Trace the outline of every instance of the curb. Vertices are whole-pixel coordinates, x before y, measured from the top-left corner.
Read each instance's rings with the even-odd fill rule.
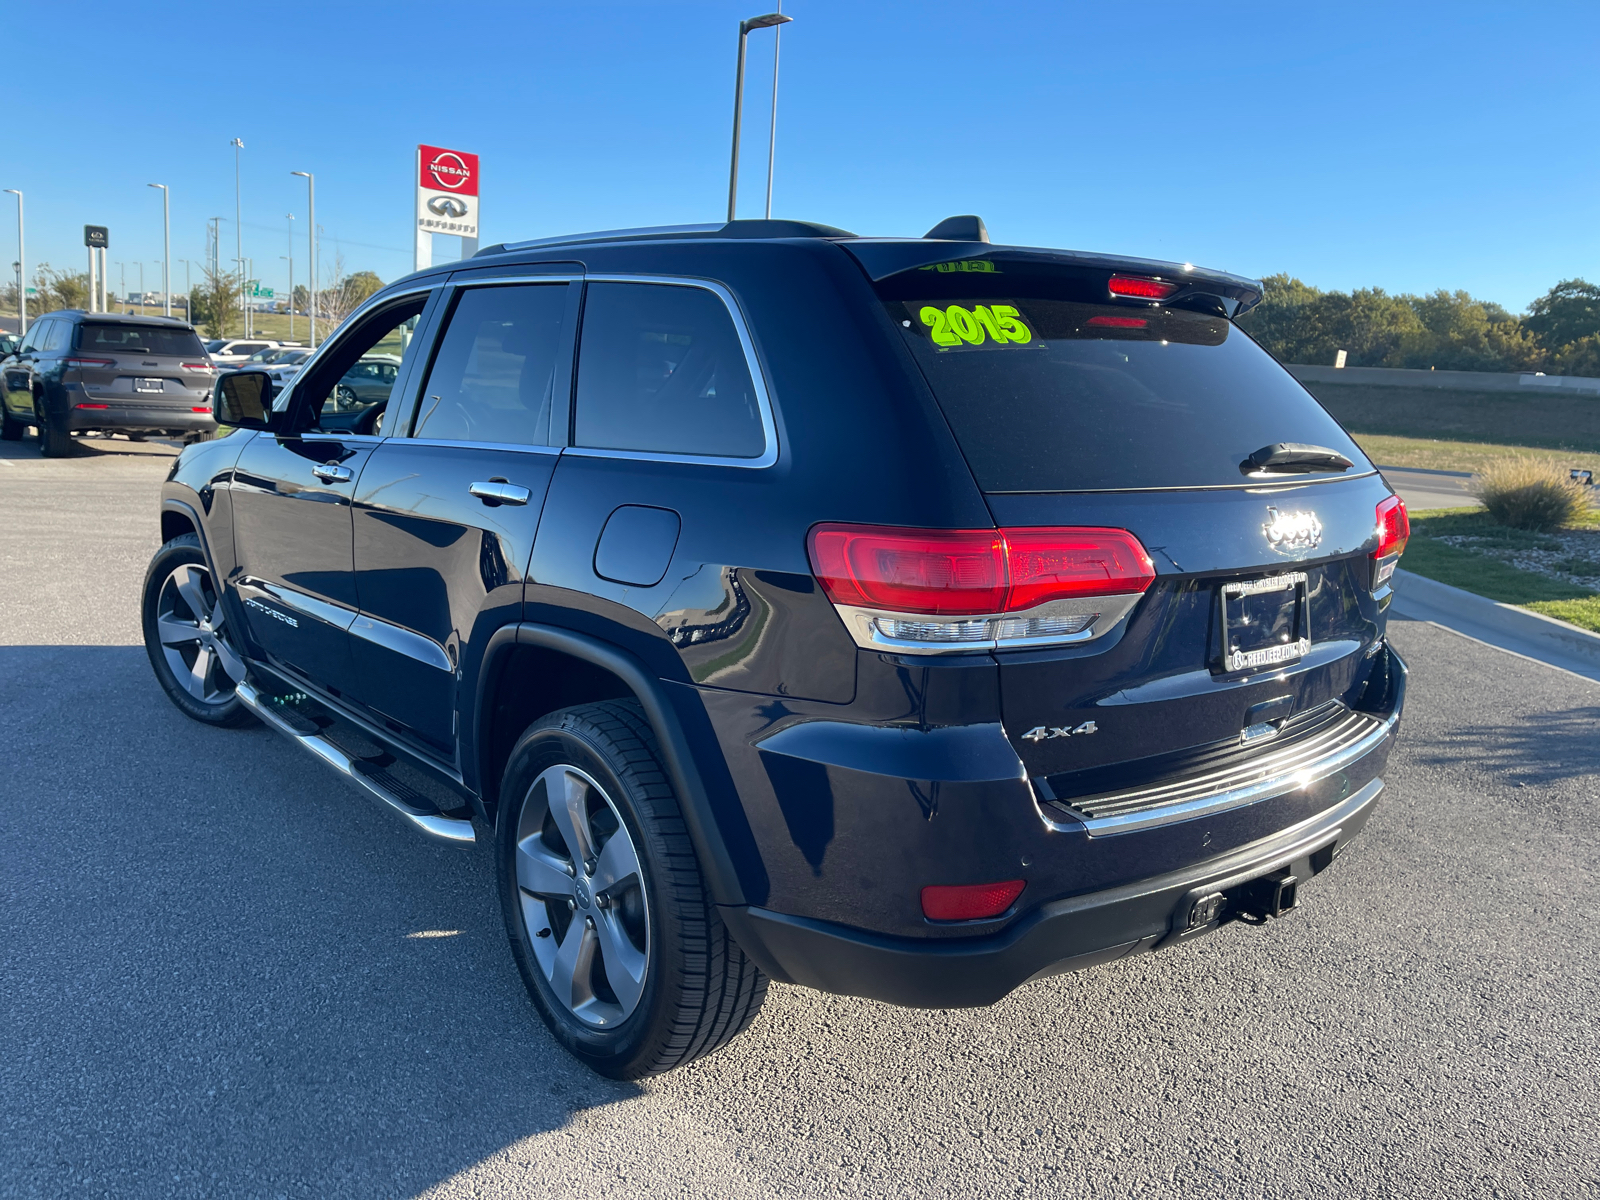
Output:
[[[1488,644],[1600,681],[1600,635],[1548,616],[1492,600],[1404,570],[1395,571],[1392,610],[1403,617],[1432,622]]]

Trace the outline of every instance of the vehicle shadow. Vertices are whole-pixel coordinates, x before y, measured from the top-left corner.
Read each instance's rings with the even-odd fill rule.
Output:
[[[176,457],[183,447],[181,443],[167,439],[153,439],[137,442],[118,437],[73,438],[71,458],[93,458],[102,457],[135,458],[140,457],[169,458]],[[61,461],[44,459],[39,450],[37,440],[31,436],[25,436],[22,440],[11,442],[0,442],[0,460],[20,461],[24,460]]]
[[[140,646],[0,647],[0,725],[12,750],[0,789],[0,877],[8,902],[0,911],[0,992],[9,997],[0,1058],[0,1125],[8,1130],[4,1175],[17,1194],[414,1195],[586,1110],[639,1096],[639,1087],[598,1078],[559,1049],[537,1018],[507,950],[487,846],[464,850],[424,842],[260,725],[218,730],[186,719],[165,700]]]
[[[1447,729],[1411,750],[1416,762],[1427,765],[1468,764],[1512,783],[1545,784],[1583,776],[1600,775],[1600,738],[1595,737],[1600,725],[1600,705],[1529,713],[1495,724],[1463,724]]]

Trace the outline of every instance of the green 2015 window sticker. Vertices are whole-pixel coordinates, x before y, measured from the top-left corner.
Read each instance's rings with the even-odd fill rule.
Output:
[[[931,305],[923,307],[919,314],[921,322],[931,328],[931,340],[941,348],[984,345],[989,341],[998,346],[1027,344],[1033,340],[1032,332],[1020,316],[1015,306],[1002,304],[976,305],[971,309],[954,304],[942,309]]]

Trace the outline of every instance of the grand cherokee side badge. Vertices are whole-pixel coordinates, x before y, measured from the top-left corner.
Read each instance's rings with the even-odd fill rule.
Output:
[[[1287,553],[1314,549],[1320,544],[1323,528],[1315,512],[1281,512],[1275,507],[1268,506],[1267,511],[1269,519],[1261,528],[1269,544],[1276,552]]]
[[[1097,723],[1091,720],[1082,723],[1074,728],[1038,726],[1020,735],[1022,739],[1034,742],[1074,736],[1088,735],[1097,732]]]

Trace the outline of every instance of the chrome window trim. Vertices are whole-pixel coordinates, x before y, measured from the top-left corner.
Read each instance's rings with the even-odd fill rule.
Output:
[[[764,452],[758,457],[744,458],[615,449],[569,445],[564,449],[567,454],[594,458],[759,469],[775,466],[780,451],[775,418],[767,383],[742,309],[732,291],[718,281],[688,276],[617,274],[592,274],[584,277],[586,283],[628,283],[701,288],[712,292],[721,299],[733,323],[742,348],[756,393],[764,441]],[[573,401],[574,419],[576,414],[578,370],[575,366]],[[581,328],[580,324],[578,361],[581,365]]]
[[[565,284],[580,282],[585,278],[582,274],[566,271],[558,273],[525,275],[499,275],[456,279],[452,278],[440,286],[449,289],[507,285],[518,285],[534,283]]]
[[[921,617],[916,614],[838,604],[834,606],[856,644],[862,649],[903,654],[930,655],[1018,649],[1041,649],[1096,640],[1115,629],[1146,593],[1142,591],[1067,600],[1048,601],[1031,609],[1004,613]],[[1091,612],[1096,615],[1089,626],[1077,632],[1047,635],[1030,638],[992,638],[958,642],[932,642],[895,638],[880,631],[878,620],[972,622],[1073,616]]]
[[[1162,807],[1116,816],[1070,820],[1053,818],[1035,796],[1036,808],[1045,824],[1053,830],[1067,832],[1086,830],[1090,836],[1117,835],[1188,820],[1258,803],[1307,787],[1343,770],[1376,749],[1394,732],[1400,713],[1391,714],[1360,740],[1311,764],[1246,785]]]
[[[523,452],[553,455],[562,454],[563,447],[544,444],[522,443],[504,443],[428,438],[404,437],[396,435],[388,440],[396,444],[415,445],[443,448],[460,448],[480,450]]]
[[[295,385],[313,369],[330,346],[339,340],[340,331],[347,326],[354,326],[370,312],[396,300],[409,296],[432,292],[445,286],[446,281],[441,280],[427,284],[421,284],[392,292],[381,292],[371,297],[345,318],[300,365],[296,373],[274,397],[271,412],[286,411],[293,399]]]

